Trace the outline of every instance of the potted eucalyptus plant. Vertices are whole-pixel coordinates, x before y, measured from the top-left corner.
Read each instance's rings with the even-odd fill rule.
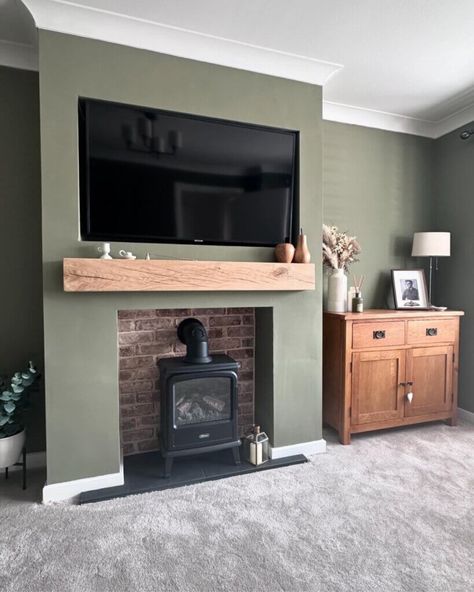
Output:
[[[25,443],[24,411],[28,400],[28,391],[39,375],[32,362],[29,362],[29,366],[27,370],[20,372],[16,372],[10,380],[0,378],[0,468],[5,468],[14,465],[19,459]]]

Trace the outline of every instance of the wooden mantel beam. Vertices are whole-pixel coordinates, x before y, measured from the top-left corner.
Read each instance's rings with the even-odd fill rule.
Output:
[[[73,258],[65,258],[63,262],[64,280],[64,291],[69,292],[146,292],[197,291],[299,291],[315,289],[315,264],[297,264],[254,262],[159,260],[136,260],[116,259],[112,260]]]

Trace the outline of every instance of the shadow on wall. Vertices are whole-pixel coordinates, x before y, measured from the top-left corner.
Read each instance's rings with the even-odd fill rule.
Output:
[[[0,197],[1,205],[0,228],[0,249],[9,255],[2,258],[2,289],[0,319],[0,373],[10,374],[27,366],[28,360],[32,360],[43,374],[43,320],[42,297],[40,152],[39,113],[39,73],[0,66]],[[44,390],[41,382],[32,392],[32,406],[27,422],[28,437],[27,446],[29,452],[45,450],[44,423]]]

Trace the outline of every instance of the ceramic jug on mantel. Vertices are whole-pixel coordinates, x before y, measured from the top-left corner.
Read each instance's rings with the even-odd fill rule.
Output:
[[[297,244],[294,259],[294,263],[310,263],[311,257],[307,244],[307,238],[305,234],[303,234],[303,230],[301,227],[300,232],[297,240]]]

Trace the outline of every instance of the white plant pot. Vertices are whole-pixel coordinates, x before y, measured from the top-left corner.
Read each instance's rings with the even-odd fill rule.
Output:
[[[4,438],[0,438],[0,469],[6,468],[11,466],[18,462],[20,458],[25,442],[25,430],[22,431],[12,436]]]
[[[334,269],[329,277],[328,284],[328,291],[327,312],[347,312],[347,277],[343,269]]]

